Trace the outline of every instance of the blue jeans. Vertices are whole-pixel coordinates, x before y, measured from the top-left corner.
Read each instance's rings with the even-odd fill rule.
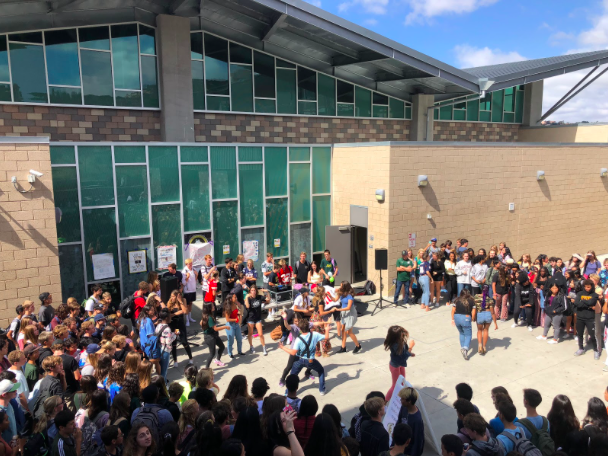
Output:
[[[471,315],[455,314],[454,317],[455,324],[459,332],[460,336],[460,342],[461,348],[469,349],[470,342],[472,337],[472,330]]]
[[[233,355],[232,350],[233,344],[236,337],[238,353],[242,353],[242,338],[241,329],[239,324],[234,322],[229,323],[230,329],[226,329],[227,340],[228,346],[228,353],[231,357]]]
[[[491,283],[488,290],[488,297],[492,298],[492,299],[494,298],[493,293],[493,289],[491,285]]]
[[[161,369],[161,375],[164,379],[166,383],[167,380],[167,371],[169,363],[171,351],[161,351],[161,357],[160,361]]]
[[[395,286],[396,286],[394,298],[394,301],[395,305],[398,301],[402,286],[403,287],[405,287],[404,302],[406,304],[408,303],[409,299],[409,294],[410,280],[405,281],[401,281],[397,280]]]
[[[325,389],[325,379],[324,368],[317,359],[313,359],[311,364],[308,359],[300,358],[295,361],[293,365],[290,373],[293,374],[298,375],[303,368],[314,370],[318,373],[319,377],[319,391],[324,393]]]
[[[430,297],[430,281],[428,276],[424,275],[423,275],[419,277],[419,283],[422,289],[422,293],[421,302],[422,305],[429,305]]]
[[[471,284],[462,283],[458,283],[457,286],[457,297],[459,296],[463,289],[467,289],[470,293],[472,290]]]

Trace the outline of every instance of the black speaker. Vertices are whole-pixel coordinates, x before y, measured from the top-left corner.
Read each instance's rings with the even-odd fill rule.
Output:
[[[169,277],[165,277],[161,278],[160,282],[161,290],[161,298],[162,302],[166,304],[170,298],[172,291],[173,291],[179,288],[178,279],[174,275]]]
[[[388,266],[388,258],[387,249],[376,249],[375,252],[375,269],[378,270],[387,270]]]

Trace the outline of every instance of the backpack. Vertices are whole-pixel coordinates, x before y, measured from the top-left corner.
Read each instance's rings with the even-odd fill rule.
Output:
[[[141,422],[145,424],[149,429],[154,441],[158,442],[160,433],[160,423],[159,419],[158,412],[161,408],[160,406],[154,404],[149,406],[143,405],[140,411],[135,418],[133,425],[135,428],[135,422]]]
[[[335,261],[332,256],[331,261],[331,263],[333,267],[334,271],[334,273],[333,277],[335,277],[339,276],[339,269],[336,273],[336,266]]]
[[[126,298],[120,303],[119,308],[121,312],[123,318],[128,319],[132,318],[134,314],[135,308],[135,296],[131,295]]]
[[[531,438],[530,440],[535,447],[541,452],[543,456],[552,456],[555,452],[555,444],[548,431],[549,425],[548,420],[544,417],[542,417],[543,420],[541,429],[537,429],[528,419],[522,419],[518,421],[531,433]]]
[[[24,456],[47,456],[51,450],[50,443],[46,434],[46,432],[42,432],[31,435],[27,441],[24,448]]]
[[[367,295],[374,295],[376,292],[376,287],[374,283],[370,280],[369,280],[365,283],[364,288],[364,294]]]
[[[84,422],[81,429],[82,433],[81,450],[81,454],[91,454],[97,451],[103,444],[101,440],[101,430],[105,424],[101,425],[105,417],[106,423],[109,416],[109,412],[102,411],[92,420],[87,416],[84,417]]]
[[[514,445],[514,450],[524,456],[544,456],[539,449],[533,445],[531,441],[524,436],[518,438],[510,432],[504,431],[501,434],[509,439]],[[521,433],[523,435],[523,429]]]

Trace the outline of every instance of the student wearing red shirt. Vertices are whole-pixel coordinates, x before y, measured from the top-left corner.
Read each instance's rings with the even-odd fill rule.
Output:
[[[239,306],[236,294],[231,293],[226,296],[224,304],[224,316],[226,319],[226,323],[230,327],[226,329],[226,333],[228,341],[228,356],[233,359],[232,348],[235,338],[236,338],[238,353],[240,355],[245,355],[242,351],[242,337],[240,325],[240,313]]]
[[[204,301],[205,305],[207,305],[215,302],[216,300],[219,273],[215,269],[211,274],[207,282],[207,290],[204,295]]]
[[[139,282],[139,290],[134,293],[135,298],[134,302],[135,306],[134,314],[131,318],[132,326],[131,337],[135,339],[138,335],[139,331],[138,331],[136,322],[139,316],[140,311],[142,310],[146,303],[146,295],[149,289],[149,285],[146,281]]]
[[[279,277],[279,283],[286,287],[291,287],[291,283],[293,275],[292,267],[288,265],[283,258],[279,263],[280,268]]]

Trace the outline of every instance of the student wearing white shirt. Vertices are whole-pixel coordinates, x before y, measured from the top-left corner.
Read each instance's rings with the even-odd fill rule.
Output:
[[[464,288],[471,291],[471,275],[472,265],[469,259],[469,255],[466,251],[463,255],[463,259],[457,263],[455,271],[457,278],[457,286],[458,290],[457,295],[458,297]]]
[[[484,256],[478,254],[473,260],[473,265],[471,269],[471,274],[472,296],[480,294],[482,289],[485,284],[485,278],[488,267],[484,262]]]
[[[188,314],[185,316],[186,326],[189,326],[190,322],[195,322],[191,315],[192,304],[196,299],[196,293],[197,273],[193,269],[193,260],[189,258],[185,260],[185,267],[182,272],[182,282],[184,286],[183,292],[183,296],[186,301],[188,310]]]
[[[92,293],[91,297],[86,301],[85,306],[85,310],[89,316],[93,315],[95,307],[100,304],[100,298],[103,292],[102,287],[98,285],[93,285],[91,289]]]
[[[311,302],[309,295],[309,290],[306,288],[302,288],[300,291],[300,295],[295,298],[292,308],[293,311],[298,313],[302,317],[308,317],[312,315]]]

